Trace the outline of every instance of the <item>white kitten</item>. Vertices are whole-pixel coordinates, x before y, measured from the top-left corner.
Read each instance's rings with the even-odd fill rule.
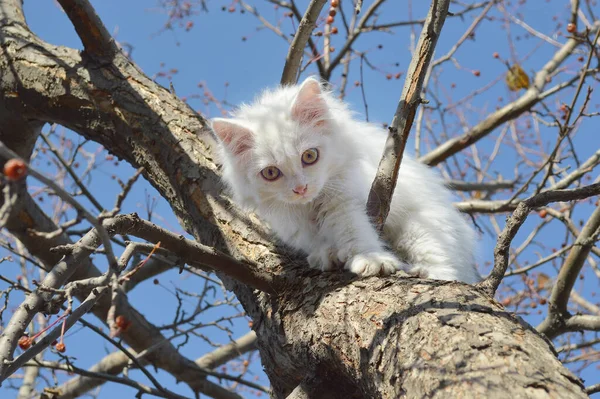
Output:
[[[257,213],[285,243],[308,254],[308,261],[311,266],[323,270],[330,270],[339,264],[345,264],[345,268],[361,276],[393,273],[399,269],[436,279],[461,281],[473,284],[481,279],[474,265],[475,236],[471,227],[451,205],[448,192],[436,174],[410,157],[404,155],[389,215],[384,226],[384,236],[395,253],[388,251],[366,215],[366,201],[387,136],[385,131],[373,125],[354,120],[344,104],[323,90],[317,80],[309,78],[300,85],[284,87],[266,92],[251,105],[244,105],[233,113],[233,119],[212,119],[212,126],[219,140],[223,165],[223,178],[231,188],[238,204]]]

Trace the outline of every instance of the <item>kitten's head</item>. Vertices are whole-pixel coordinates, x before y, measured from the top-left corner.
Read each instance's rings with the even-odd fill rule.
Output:
[[[265,93],[252,104],[243,106],[229,119],[216,118],[212,120],[212,127],[220,143],[224,169],[224,177],[233,189],[236,199],[247,205],[268,204],[302,204],[310,202],[318,196],[328,179],[339,152],[333,149],[335,129],[327,94],[323,92],[320,84],[315,78],[308,78],[301,85],[284,87]]]

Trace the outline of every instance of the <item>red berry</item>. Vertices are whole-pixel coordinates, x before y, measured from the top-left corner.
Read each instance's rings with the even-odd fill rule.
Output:
[[[480,72],[479,70],[475,70],[474,72],[473,70],[473,75],[477,77],[479,77],[481,73]]]
[[[329,12],[329,16],[334,17],[335,17],[336,13],[336,12],[335,8],[330,8]]]
[[[567,32],[572,33],[574,33],[576,30],[576,25],[574,23],[571,23],[567,24]]]
[[[11,159],[5,163],[3,172],[7,179],[11,181],[18,181],[26,175],[27,171],[27,166],[22,160],[18,159]]]
[[[60,343],[56,344],[55,348],[58,352],[63,353],[65,352],[66,348],[65,344],[62,342],[58,342]]]
[[[499,57],[499,53],[498,52],[494,52],[493,55],[494,58],[498,59]]]
[[[19,347],[24,350],[28,349],[31,345],[32,341],[30,337],[26,336],[23,336],[19,338],[18,343]]]
[[[332,24],[334,21],[334,17],[330,15],[329,15],[326,20],[327,25],[328,24]]]
[[[336,51],[335,50],[335,47],[331,46],[330,47],[329,51],[332,52]]]
[[[396,73],[394,77],[396,78],[394,79],[400,79],[401,75],[400,71],[399,73]]]
[[[336,27],[332,27],[331,32],[333,34],[338,34],[338,28]]]
[[[543,209],[539,211],[538,214],[541,218],[545,218],[546,217],[548,213],[546,209]]]
[[[339,0],[331,0],[331,7],[335,7],[334,8],[339,6]]]
[[[128,320],[125,316],[120,315],[116,317],[115,322],[117,326],[118,327],[123,331],[125,331],[131,326],[132,322]]]

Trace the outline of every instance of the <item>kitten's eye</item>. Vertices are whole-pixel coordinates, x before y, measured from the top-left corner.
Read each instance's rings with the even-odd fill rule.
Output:
[[[319,151],[315,148],[311,148],[311,149],[306,150],[302,155],[301,159],[303,164],[306,165],[310,165],[315,163],[318,159],[319,155]]]
[[[273,181],[279,178],[281,174],[281,172],[277,167],[273,166],[269,166],[265,168],[260,172],[263,178],[269,181]]]

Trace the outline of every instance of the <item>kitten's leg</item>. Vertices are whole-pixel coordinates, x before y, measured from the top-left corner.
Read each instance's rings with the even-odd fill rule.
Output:
[[[337,254],[337,250],[332,246],[328,244],[315,244],[314,248],[309,254],[307,258],[310,267],[323,271],[330,271],[341,268],[342,264],[339,260]]]
[[[412,215],[405,223],[402,230],[393,241],[398,251],[406,255],[406,260],[411,266],[409,273],[433,279],[454,281],[455,280],[473,284],[481,279],[475,267],[472,231],[458,217],[451,221],[446,220],[436,223],[434,218],[429,215],[417,214]]]
[[[335,203],[329,203],[326,209],[318,214],[318,222],[320,226],[320,234],[327,234],[338,249],[337,256],[340,262],[345,263],[346,269],[360,276],[369,276],[381,274],[388,275],[398,270],[407,270],[407,265],[399,260],[394,254],[385,250],[377,232],[367,217],[364,205],[355,200],[339,198]]]

